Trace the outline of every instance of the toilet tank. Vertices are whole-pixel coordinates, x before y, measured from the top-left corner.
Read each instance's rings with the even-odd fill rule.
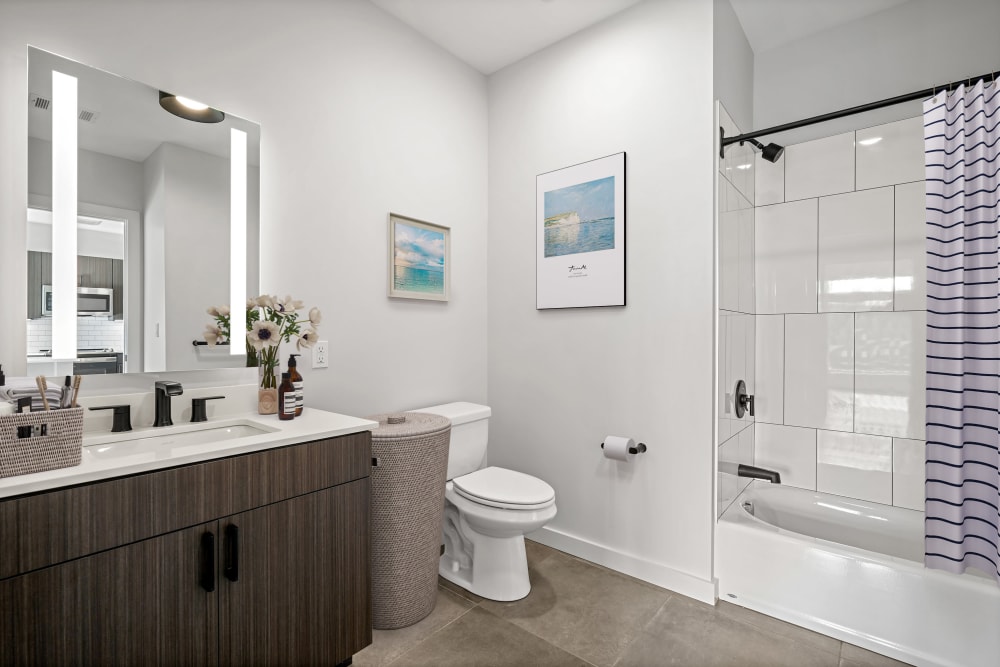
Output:
[[[448,462],[447,480],[487,467],[488,420],[491,415],[491,407],[467,402],[456,402],[424,408],[417,408],[410,411],[435,414],[448,418],[452,424]]]

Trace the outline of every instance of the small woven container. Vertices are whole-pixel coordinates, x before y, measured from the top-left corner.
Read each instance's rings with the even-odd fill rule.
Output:
[[[436,603],[443,513],[451,424],[445,417],[423,413],[376,414],[368,418],[381,424],[372,434],[372,456],[380,460],[380,465],[371,470],[373,626],[378,629],[394,629],[414,624],[431,613]]]
[[[0,417],[0,478],[80,465],[82,453],[83,408],[65,409],[33,412]],[[30,437],[18,438],[18,431],[22,428],[33,430]]]

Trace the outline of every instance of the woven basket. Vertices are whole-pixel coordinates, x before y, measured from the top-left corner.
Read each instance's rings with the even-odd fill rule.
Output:
[[[380,465],[372,469],[371,479],[372,537],[372,580],[373,626],[378,629],[393,629],[411,625],[430,614],[436,603],[445,488],[451,427],[450,421],[445,417],[423,413],[404,413],[391,415],[376,415],[368,418],[381,424],[372,434],[372,455],[380,460]],[[399,418],[404,416],[405,422],[395,423]]]
[[[82,453],[83,407],[68,409],[33,412],[0,417],[0,478],[80,465]],[[18,437],[19,430],[31,429],[32,436],[23,438]]]

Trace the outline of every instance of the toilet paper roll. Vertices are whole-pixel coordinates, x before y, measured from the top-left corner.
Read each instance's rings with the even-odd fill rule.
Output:
[[[609,459],[623,461],[629,461],[636,455],[629,453],[630,448],[635,448],[635,443],[631,438],[609,435],[604,439],[603,451],[604,457]]]

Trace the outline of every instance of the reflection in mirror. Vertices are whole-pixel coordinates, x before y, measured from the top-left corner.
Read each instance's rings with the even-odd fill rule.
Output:
[[[192,122],[169,113],[160,106],[160,90],[30,47],[28,56],[29,84],[27,297],[28,373],[34,375],[190,370],[244,365],[244,358],[225,349],[191,346],[205,328],[207,308],[230,303],[230,238],[241,238],[230,229],[231,213],[239,213],[244,196],[232,201],[233,184],[244,170],[231,173],[231,134],[246,133],[246,254],[245,289],[248,296],[259,293],[259,125],[226,113],[221,123]],[[77,353],[71,360],[52,359],[52,317],[45,300],[59,301],[52,285],[53,136],[52,71],[77,77],[78,101],[76,301]]]

